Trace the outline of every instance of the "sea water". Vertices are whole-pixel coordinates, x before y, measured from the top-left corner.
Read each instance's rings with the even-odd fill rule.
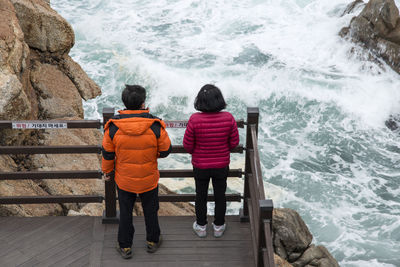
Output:
[[[360,10],[341,16],[349,0],[218,0],[210,1],[188,0],[51,0],[51,6],[70,22],[75,32],[76,42],[70,54],[102,89],[102,95],[84,103],[86,119],[100,119],[103,107],[123,108],[120,97],[124,84],[140,84],[149,90],[147,103],[152,113],[166,120],[185,120],[194,112],[193,101],[201,85],[214,82],[221,89],[228,103],[227,109],[238,119],[246,119],[246,107],[260,107],[259,143],[266,194],[273,199],[275,208],[284,207],[296,209],[305,221],[314,237],[313,243],[325,245],[342,266],[400,266],[400,134],[387,129],[384,123],[390,114],[400,114],[400,76],[383,63],[379,65],[366,61],[366,51],[339,37],[338,33]],[[190,156],[173,154],[169,159],[159,161],[162,168],[190,168]],[[193,181],[180,179],[167,182],[181,192],[193,192]],[[174,144],[181,144],[184,129],[170,129],[169,133]],[[229,192],[242,192],[242,181],[236,178],[229,186]],[[234,155],[230,167],[243,167],[243,155]],[[238,205],[231,205],[228,212],[237,213]],[[241,129],[241,144],[245,134]]]

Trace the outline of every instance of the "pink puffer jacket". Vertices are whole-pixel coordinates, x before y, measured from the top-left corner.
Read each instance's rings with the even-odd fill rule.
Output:
[[[230,151],[238,145],[239,139],[237,124],[233,116],[228,112],[201,112],[195,113],[190,117],[185,133],[183,143],[185,150],[192,155],[192,163],[194,167],[202,169],[215,168],[223,168],[229,165],[230,161]]]

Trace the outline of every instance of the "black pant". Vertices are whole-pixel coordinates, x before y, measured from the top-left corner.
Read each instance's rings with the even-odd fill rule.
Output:
[[[213,189],[214,193],[215,201],[215,207],[214,214],[215,212],[214,223],[216,225],[222,225],[225,223],[226,203],[226,199],[225,194],[227,186],[227,179],[229,167],[213,169],[202,169],[194,168],[194,173],[196,189],[196,197],[195,204],[196,216],[197,224],[202,226],[207,224],[207,200],[208,190],[210,178],[212,178]]]
[[[118,189],[118,195],[120,210],[120,219],[118,233],[118,240],[120,247],[125,248],[132,246],[133,237],[135,230],[133,224],[133,220],[132,215],[134,204],[136,200],[137,194],[125,191],[119,188]],[[160,229],[158,219],[159,202],[158,193],[158,187],[150,191],[139,194],[144,214],[145,219],[146,231],[146,237],[147,241],[158,242],[160,234]]]

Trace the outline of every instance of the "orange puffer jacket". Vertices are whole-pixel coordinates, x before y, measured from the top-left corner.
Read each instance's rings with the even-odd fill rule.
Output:
[[[171,152],[171,143],[165,128],[165,123],[160,119],[151,115],[148,110],[121,110],[119,115],[115,116],[106,123],[102,151],[103,156],[102,161],[102,169],[104,173],[109,173],[115,170],[115,181],[119,188],[125,191],[136,193],[142,193],[152,190],[158,186],[159,174],[157,160],[158,157],[165,157]]]

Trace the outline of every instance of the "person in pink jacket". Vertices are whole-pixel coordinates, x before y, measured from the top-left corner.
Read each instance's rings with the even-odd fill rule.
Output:
[[[227,186],[227,177],[229,169],[230,157],[230,151],[238,145],[239,141],[238,128],[234,117],[228,112],[222,110],[226,108],[226,104],[222,94],[218,87],[210,84],[205,84],[200,90],[195,100],[194,106],[196,110],[201,111],[191,115],[184,135],[183,144],[186,151],[192,155],[192,162],[194,173],[196,192],[195,208],[196,212],[196,220],[193,224],[193,231],[200,237],[205,237],[207,234],[207,197],[210,178],[212,179],[215,201],[215,215],[213,224],[214,236],[218,237],[222,236],[226,228],[225,220],[226,206],[226,201],[225,194]]]

